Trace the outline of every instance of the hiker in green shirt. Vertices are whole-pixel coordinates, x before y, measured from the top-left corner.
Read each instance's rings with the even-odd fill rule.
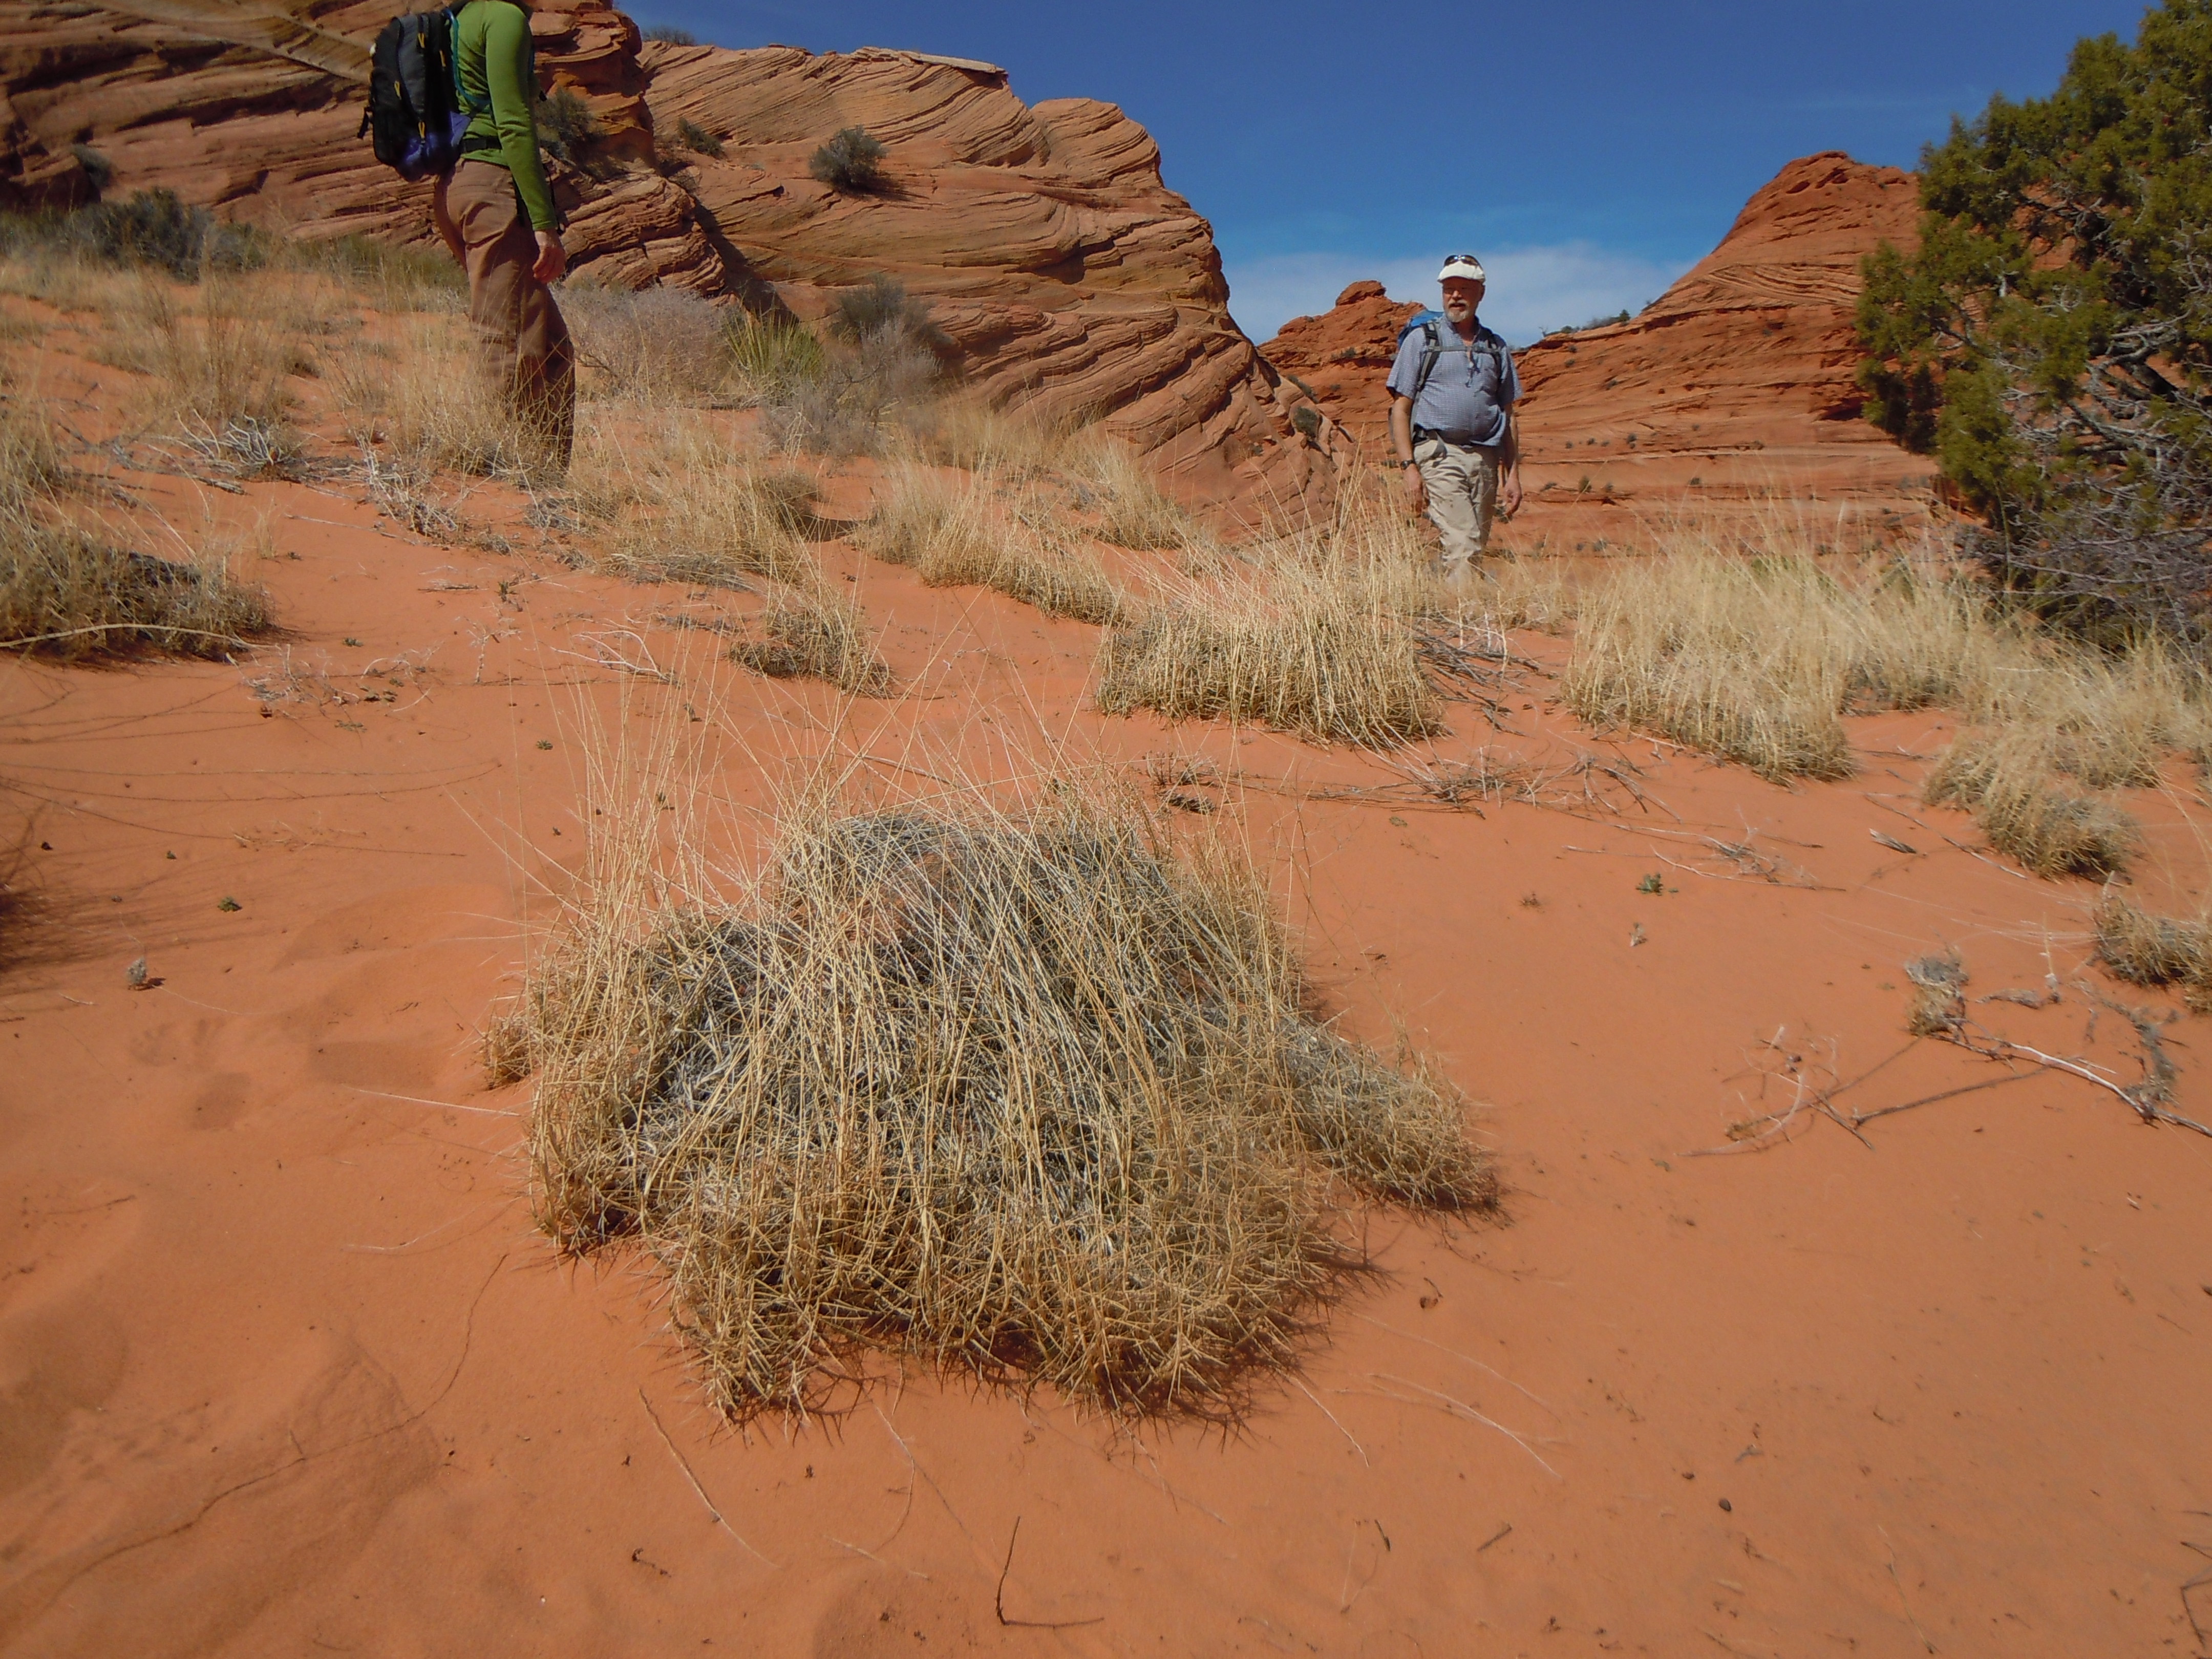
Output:
[[[437,228],[470,276],[471,313],[488,372],[509,405],[562,468],[566,468],[573,442],[574,397],[574,356],[566,325],[549,287],[566,269],[560,219],[539,156],[534,117],[537,90],[532,41],[526,9],[514,0],[468,0],[454,15],[453,44],[460,103],[472,112],[462,145],[462,160],[435,187],[433,205]]]

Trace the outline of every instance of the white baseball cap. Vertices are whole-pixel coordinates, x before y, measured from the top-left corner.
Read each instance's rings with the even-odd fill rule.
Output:
[[[1438,275],[1438,282],[1456,277],[1486,283],[1486,274],[1480,261],[1473,254],[1455,254],[1448,257]]]

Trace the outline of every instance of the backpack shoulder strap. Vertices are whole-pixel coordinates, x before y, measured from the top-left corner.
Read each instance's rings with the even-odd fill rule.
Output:
[[[1432,374],[1443,349],[1437,322],[1433,319],[1421,325],[1425,342],[1424,348],[1418,365],[1413,395],[1417,399]]]

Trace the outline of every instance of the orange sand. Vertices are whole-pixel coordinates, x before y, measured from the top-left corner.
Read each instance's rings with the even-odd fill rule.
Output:
[[[939,592],[835,545],[911,694],[843,712],[824,688],[755,679],[660,618],[758,604],[578,575],[543,556],[507,501],[511,556],[434,546],[376,520],[350,484],[210,497],[234,523],[266,512],[280,557],[259,565],[289,632],[246,662],[72,670],[0,661],[0,787],[21,858],[0,995],[0,1164],[9,1223],[0,1297],[0,1650],[27,1654],[1332,1654],[2081,1655],[2193,1651],[2179,1590],[2212,1540],[2210,1142],[2142,1126],[2110,1095],[2044,1075],[1844,1131],[1809,1117],[1787,1145],[1717,1157],[1730,1122],[1787,1103],[1787,1070],[1854,1077],[1905,1045],[1904,958],[1956,944],[1980,993],[2084,974],[2088,884],[2036,882],[1975,855],[1972,828],[1910,799],[1949,726],[1926,714],[1857,722],[1863,776],[1790,792],[1642,738],[1603,746],[1641,765],[1652,810],[1617,818],[1504,805],[1459,812],[1231,787],[1223,817],[1268,859],[1326,994],[1371,1039],[1397,1014],[1474,1096],[1510,1188],[1504,1222],[1449,1233],[1378,1213],[1370,1239],[1387,1277],[1340,1307],[1308,1365],[1231,1438],[1164,1424],[1128,1431],[925,1375],[887,1379],[848,1420],[739,1438],[704,1416],[642,1272],[562,1266],[530,1226],[517,1148],[530,1088],[483,1089],[476,1037],[577,863],[583,714],[638,727],[672,697],[710,715],[719,793],[758,805],[782,761],[842,747],[907,760],[913,732],[988,771],[1054,738],[1111,759],[1199,750],[1256,783],[1388,785],[1384,763],[1269,735],[1103,720],[1083,702],[1095,633],[971,589]],[[2088,1050],[2131,1081],[2124,1026],[2070,989],[2053,1009],[1978,1003],[1976,1018],[2052,1050]],[[1591,747],[1532,675],[1509,735],[1456,704],[1443,757]],[[1844,1097],[1865,1110],[1996,1076],[1989,1064],[1924,1042]],[[374,702],[257,701],[285,653],[352,696],[370,665],[420,663]],[[2136,803],[2161,824],[2147,889],[2190,886],[2202,862],[2175,793]],[[2197,1020],[2173,1028],[2181,1111],[2212,1117]],[[1740,878],[1702,835],[1776,854],[1798,886]],[[683,671],[674,688],[594,665],[611,647]],[[192,484],[140,479],[174,517],[200,511]]]

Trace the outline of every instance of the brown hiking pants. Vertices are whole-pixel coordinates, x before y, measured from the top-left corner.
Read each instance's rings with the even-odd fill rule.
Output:
[[[463,246],[470,284],[470,313],[485,373],[517,417],[565,469],[573,444],[575,394],[573,349],[564,320],[550,289],[531,274],[538,253],[534,234],[523,213],[512,176],[505,167],[466,159],[437,185],[433,207],[442,231],[450,226]]]

